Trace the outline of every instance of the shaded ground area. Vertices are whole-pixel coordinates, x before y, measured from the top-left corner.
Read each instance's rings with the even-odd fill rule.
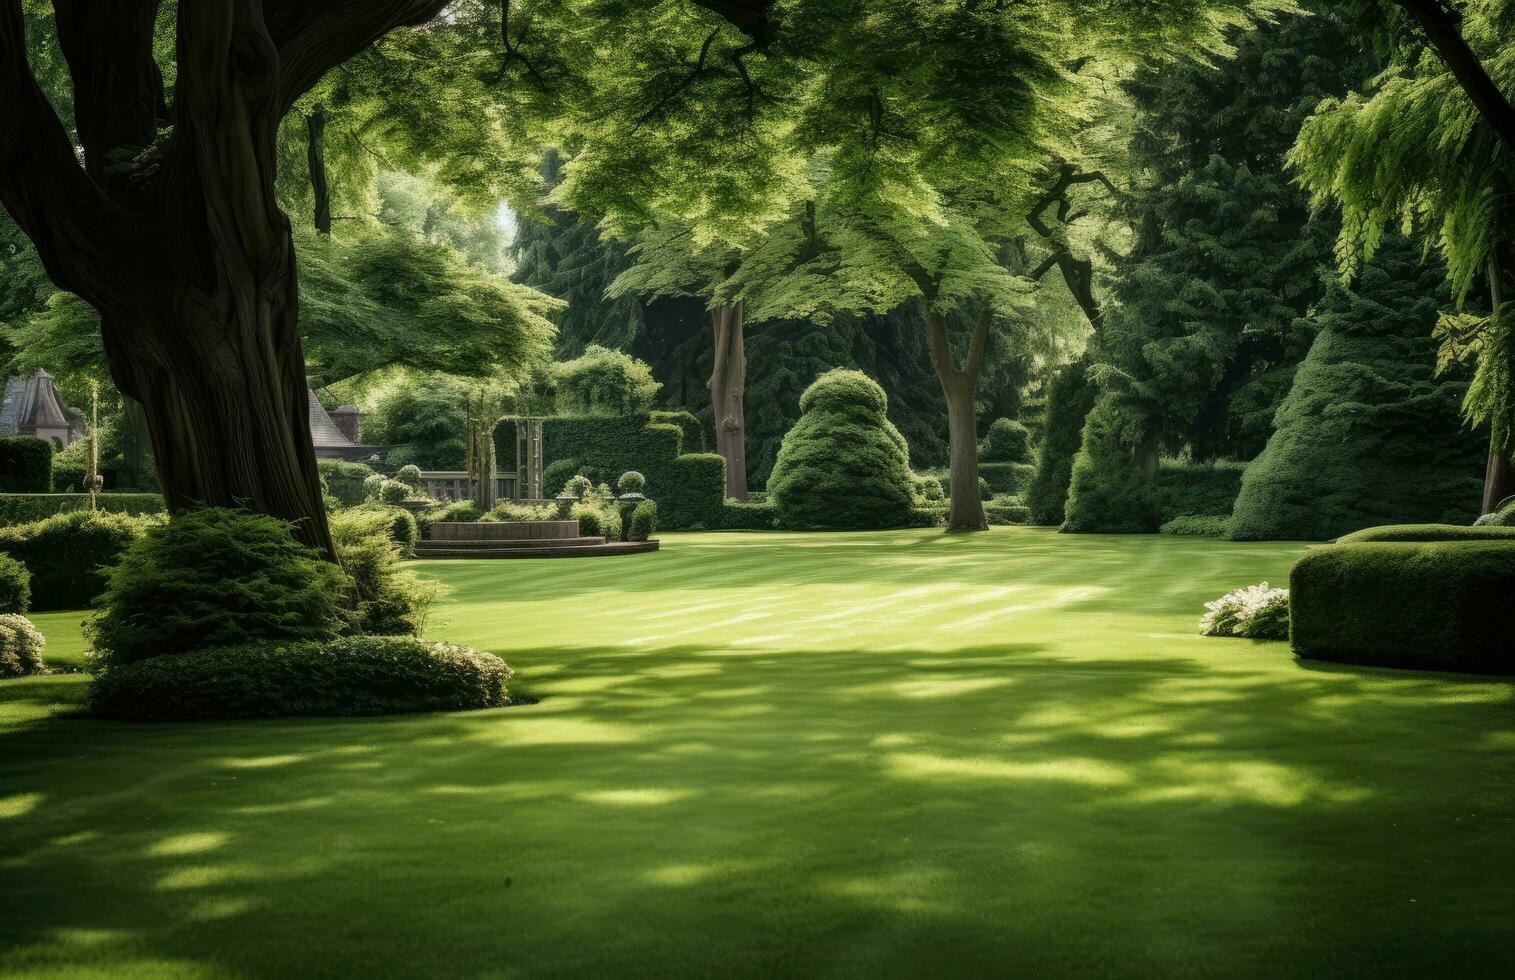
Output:
[[[659,554],[589,562],[432,563],[425,569],[456,587],[431,632],[505,654],[539,705],[453,716],[172,726],[110,724],[64,717],[82,677],[0,683],[0,971],[30,975],[365,976],[571,974],[869,975],[1068,974],[1394,975],[1503,972],[1515,922],[1515,684],[1495,679],[1297,666],[1283,644],[1201,639],[1192,634],[1203,601],[1241,583],[1280,581],[1302,546],[1237,544],[1158,537],[1088,538],[1008,528],[968,538],[923,531],[844,535],[668,535]],[[58,614],[43,628],[65,633],[80,616]],[[54,651],[83,647],[50,635]]]

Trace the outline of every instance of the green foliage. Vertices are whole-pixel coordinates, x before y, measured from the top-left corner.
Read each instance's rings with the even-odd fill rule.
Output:
[[[1509,635],[1509,598],[1515,588],[1515,539],[1411,542],[1362,542],[1314,548],[1294,565],[1290,579],[1294,653],[1305,658],[1371,665],[1500,673],[1515,672]]]
[[[90,494],[0,494],[0,526],[32,522],[63,512],[90,509]],[[99,511],[139,516],[161,514],[166,510],[161,494],[135,493],[102,493],[95,496]]]
[[[150,721],[167,721],[290,716],[331,716],[467,710],[510,705],[507,685],[513,673],[499,657],[469,648],[405,637],[352,636],[325,642],[273,641],[211,648],[127,664],[97,676],[89,691],[89,711],[97,717]]]
[[[398,480],[388,479],[379,484],[375,498],[381,503],[391,505],[397,505],[407,500],[412,496],[413,490],[409,485]]]
[[[593,481],[588,477],[582,474],[576,474],[566,481],[560,495],[573,497],[577,500],[581,500],[591,493],[594,487]]]
[[[1213,66],[1146,60],[1125,86],[1136,107],[1130,147],[1135,188],[1126,198],[1136,241],[1116,266],[1115,303],[1109,305],[1095,349],[1103,383],[1119,388],[1130,425],[1171,452],[1187,449],[1200,461],[1221,456],[1249,459],[1261,450],[1290,376],[1310,345],[1310,323],[1303,318],[1321,294],[1320,267],[1329,262],[1336,225],[1331,209],[1312,211],[1285,169],[1285,154],[1307,116],[1321,100],[1348,92],[1376,70],[1355,52],[1348,15],[1324,0],[1304,0],[1311,16],[1285,17],[1278,25],[1233,35],[1235,55]]]
[[[393,465],[414,464],[425,470],[463,470],[466,459],[464,389],[460,383],[441,376],[410,377],[386,389],[379,395],[365,420],[365,440],[393,447],[386,458]]]
[[[403,229],[363,222],[345,223],[328,237],[297,228],[296,241],[300,264],[300,324],[311,375],[323,385],[400,364],[418,371],[480,376],[502,369],[519,372],[548,355],[554,330],[547,316],[561,304],[544,295],[471,263],[451,245],[429,242]]]
[[[460,500],[442,507],[430,509],[416,516],[418,526],[423,538],[430,538],[429,529],[432,524],[442,522],[473,522],[482,520],[486,513],[475,500]]]
[[[775,505],[770,501],[746,501],[726,500],[723,506],[723,528],[729,530],[772,530],[776,527],[777,517]]]
[[[1426,521],[1465,523],[1477,515],[1486,447],[1474,435],[1460,431],[1458,405],[1465,386],[1433,378],[1435,347],[1430,335],[1440,303],[1446,298],[1439,269],[1421,263],[1419,248],[1402,239],[1389,243],[1361,270],[1360,281],[1351,287],[1333,279],[1317,316],[1319,334],[1276,418],[1276,430],[1267,447],[1246,471],[1234,511],[1233,536],[1240,540],[1277,539],[1322,540],[1375,524]]]
[[[168,522],[154,525],[122,554],[120,562],[108,572],[107,588],[98,601],[101,612],[88,623],[88,633],[97,654],[96,670],[106,671],[139,660],[179,654],[202,648],[271,640],[319,640],[334,637],[344,625],[340,599],[344,583],[341,570],[295,540],[287,524],[267,516],[219,508],[201,508],[175,514]]]
[[[1070,532],[1145,533],[1155,531],[1160,525],[1160,514],[1151,482],[1146,479],[1136,455],[1137,446],[1132,433],[1132,414],[1118,395],[1106,392],[1097,399],[1085,423],[1082,446],[1073,466],[1063,530]]]
[[[649,540],[656,531],[657,527],[657,505],[655,501],[647,500],[638,504],[632,512],[626,534],[626,540],[639,542]]]
[[[0,680],[47,672],[42,656],[45,649],[45,641],[42,635],[28,619],[18,614],[0,614]]]
[[[6,554],[0,554],[0,614],[13,614],[25,613],[29,609],[31,594],[31,576],[25,565]]]
[[[622,519],[618,509],[599,500],[589,498],[573,505],[570,510],[570,517],[577,521],[579,526],[579,537],[600,537],[610,540],[619,540],[622,528]]]
[[[882,389],[865,375],[855,371],[835,370],[822,375],[807,389],[800,402],[803,414],[783,443],[767,489],[782,526],[795,528],[862,529],[906,526],[908,522],[914,484],[904,439],[886,418],[887,399]]]
[[[63,450],[55,453],[53,457],[52,476],[52,490],[59,493],[76,493],[87,490],[86,483],[89,466],[89,444],[87,439],[78,439]]]
[[[979,447],[979,456],[981,463],[1026,463],[1030,461],[1030,433],[1024,425],[1017,421],[1006,418],[997,418],[990,424],[987,434]]]
[[[590,344],[581,355],[573,360],[546,364],[540,371],[539,392],[550,399],[558,416],[619,416],[648,412],[661,386],[653,377],[648,365],[624,353]]]
[[[557,459],[543,468],[543,480],[544,492],[555,495],[563,490],[569,479],[578,473],[579,467],[578,459]]]
[[[415,543],[419,538],[417,518],[405,508],[369,503],[331,515],[328,522],[334,537],[367,534],[373,529],[381,530],[406,556],[412,552]]]
[[[31,576],[33,611],[84,608],[106,588],[106,568],[117,562],[129,546],[157,523],[154,519],[99,512],[68,511],[31,523],[0,528],[0,551],[25,564]]]
[[[994,491],[988,480],[981,476],[977,480],[977,490],[980,501],[987,501],[993,498]]]
[[[1037,467],[1032,463],[991,462],[979,464],[980,477],[987,482],[993,493],[1022,495],[1027,491],[1035,478]]]
[[[1046,413],[1046,425],[1038,455],[1036,474],[1026,492],[1026,500],[1035,523],[1045,525],[1063,524],[1074,459],[1080,448],[1085,420],[1093,406],[1098,388],[1087,378],[1088,362],[1081,360],[1062,368],[1054,378],[1049,389]]]
[[[557,460],[576,462],[575,471],[608,482],[631,468],[646,475],[648,496],[659,501],[659,522],[667,529],[718,529],[725,526],[725,460],[716,454],[683,454],[682,430],[676,425],[649,422],[646,414],[607,418],[551,418],[543,421],[543,446],[548,468]]]
[[[328,493],[335,497],[345,506],[354,506],[361,503],[369,495],[366,481],[375,476],[381,476],[364,464],[322,458],[317,464],[320,474]]]
[[[537,522],[558,520],[558,508],[553,504],[546,504],[538,506],[519,504],[509,501],[500,501],[481,519],[485,521],[518,522]]]
[[[1229,460],[1217,460],[1201,463],[1164,459],[1152,484],[1152,492],[1160,518],[1165,521],[1181,516],[1208,516],[1229,517],[1239,492],[1247,464]]]
[[[1186,514],[1171,518],[1159,527],[1159,533],[1172,535],[1228,539],[1231,534],[1231,524],[1229,516],[1213,515],[1194,515]]]
[[[1341,544],[1372,542],[1410,542],[1471,540],[1475,541],[1515,539],[1515,527],[1494,525],[1472,526],[1437,524],[1413,524],[1370,527],[1344,535],[1336,540]]]
[[[46,493],[51,490],[54,448],[51,443],[29,436],[0,436],[0,492],[25,492]]]
[[[1266,581],[1257,585],[1231,591],[1218,599],[1205,604],[1206,612],[1200,622],[1200,632],[1206,636],[1247,638],[1263,640],[1283,640],[1289,638],[1289,591],[1285,589],[1271,588]]]
[[[687,411],[656,410],[649,413],[649,422],[653,424],[675,425],[681,429],[683,434],[683,446],[686,452],[704,452],[708,450],[704,429],[699,420],[695,415]]]
[[[644,475],[634,470],[625,472],[618,478],[616,486],[619,493],[624,494],[639,493],[646,489],[646,479]]]
[[[351,509],[332,522],[331,529],[344,576],[345,632],[370,635],[420,635],[431,607],[441,591],[441,585],[421,579],[401,566],[402,547],[396,540],[396,521],[393,514],[381,509]],[[410,535],[413,545],[414,521],[400,533]]]
[[[993,498],[985,504],[985,516],[990,525],[1024,525],[1030,523],[1031,516],[1029,508],[1019,502],[1018,498],[1005,496]]]
[[[413,464],[406,464],[398,469],[394,475],[394,479],[408,487],[413,491],[419,489],[421,478],[421,471],[419,467]]]

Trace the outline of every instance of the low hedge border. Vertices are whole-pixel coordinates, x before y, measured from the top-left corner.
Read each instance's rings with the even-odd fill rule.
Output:
[[[58,513],[90,509],[90,495],[82,493],[0,493],[0,526],[34,522]],[[165,509],[162,495],[155,493],[102,493],[97,496],[97,504],[100,511],[138,516],[163,513]]]
[[[1290,578],[1292,646],[1297,655],[1304,658],[1355,664],[1503,674],[1515,673],[1515,645],[1511,645],[1507,610],[1510,596],[1515,594],[1515,540],[1360,540],[1313,549],[1294,565]]]
[[[1375,542],[1421,542],[1467,540],[1480,541],[1515,539],[1515,526],[1484,525],[1474,526],[1435,524],[1413,524],[1409,525],[1391,525],[1368,528],[1345,535],[1336,540],[1340,544]]]
[[[353,636],[326,642],[270,643],[214,648],[150,659],[102,671],[91,686],[87,708],[96,717],[146,721],[168,721],[297,716],[345,716],[467,710],[511,705],[507,684],[514,674],[500,658],[471,648],[404,637]]]

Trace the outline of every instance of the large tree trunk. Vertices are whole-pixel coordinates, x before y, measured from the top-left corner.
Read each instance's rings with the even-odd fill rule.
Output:
[[[21,0],[0,1],[0,201],[32,240],[54,283],[81,296],[99,311],[110,370],[120,391],[142,403],[167,504],[173,511],[192,505],[245,506],[292,522],[300,539],[334,558],[308,426],[308,399],[297,319],[297,287],[290,227],[274,196],[277,127],[290,106],[325,73],[397,26],[431,19],[445,0],[207,0],[177,5],[175,99],[170,113],[154,54],[157,1],[54,0],[58,40],[72,77],[81,169],[74,144],[30,71]]]
[[[715,430],[717,452],[726,460],[726,496],[746,501],[748,493],[745,453],[745,388],[746,374],[744,328],[744,302],[738,301],[734,304],[720,307],[711,314],[714,339],[714,364],[709,383]]]
[[[960,365],[952,355],[946,316],[932,311],[927,314],[928,340],[932,363],[942,387],[948,408],[950,484],[951,488],[948,531],[975,531],[987,529],[987,523],[978,488],[979,475],[977,454],[976,389],[984,355],[992,311],[986,302],[980,311],[966,358]]]

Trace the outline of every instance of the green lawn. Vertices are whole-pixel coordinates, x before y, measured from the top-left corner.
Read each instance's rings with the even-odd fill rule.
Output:
[[[170,725],[115,725],[64,716],[85,679],[60,677],[0,683],[0,972],[43,976],[790,975],[1506,975],[1515,927],[1515,686],[1505,680],[1298,665],[1283,644],[1201,639],[1192,632],[1204,601],[1238,584],[1282,580],[1302,546],[1157,537],[1072,537],[1024,528],[970,537],[923,531],[838,535],[666,535],[660,554],[599,560],[431,563],[424,569],[455,587],[431,632],[503,653],[540,704],[491,712],[386,719]],[[78,659],[77,613],[38,616],[59,659]]]

